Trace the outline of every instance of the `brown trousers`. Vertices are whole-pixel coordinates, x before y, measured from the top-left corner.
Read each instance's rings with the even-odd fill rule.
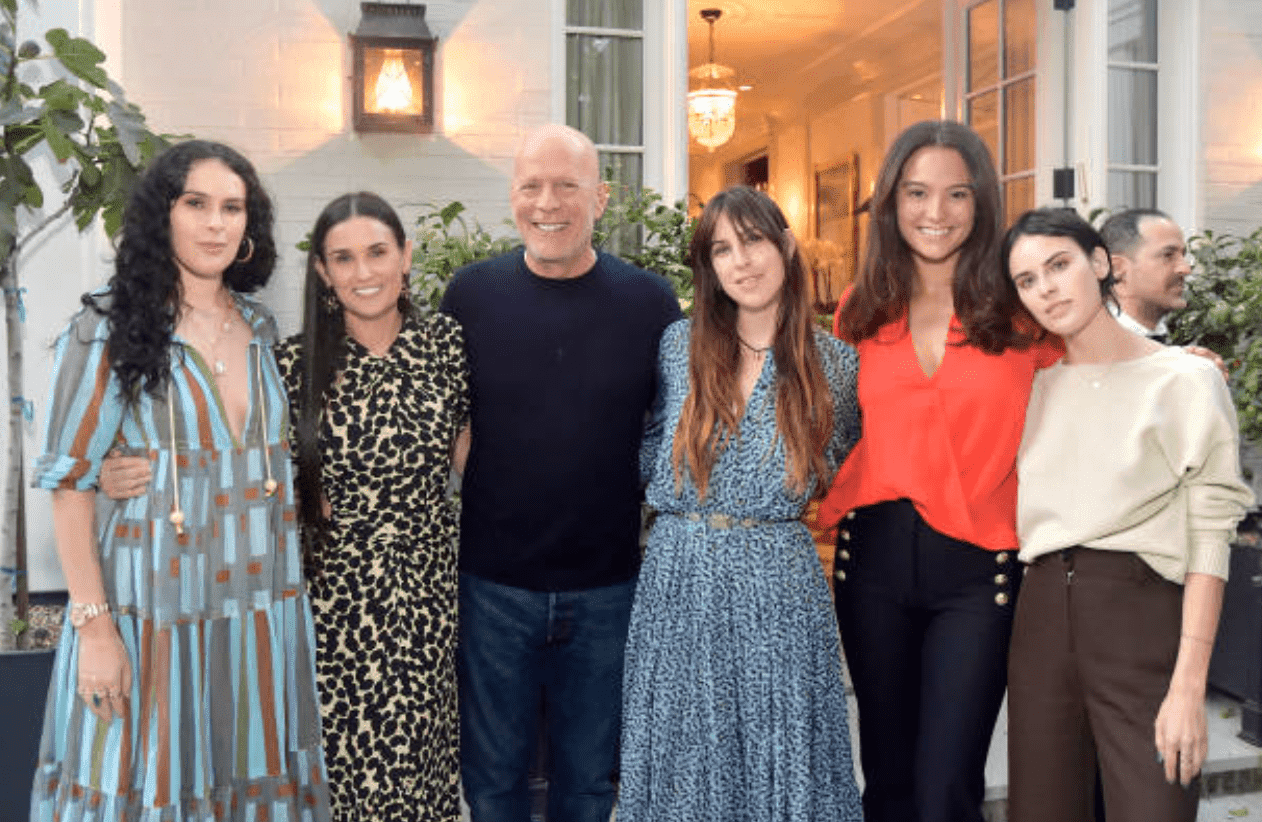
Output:
[[[1044,556],[1028,567],[1018,601],[1009,660],[1009,819],[1013,822],[1092,822],[1096,761],[1100,766],[1108,822],[1186,822],[1196,819],[1199,781],[1186,788],[1166,783],[1154,742],[1154,722],[1168,687],[1178,648],[1182,615],[1182,587],[1164,579],[1133,553],[1074,548]]]

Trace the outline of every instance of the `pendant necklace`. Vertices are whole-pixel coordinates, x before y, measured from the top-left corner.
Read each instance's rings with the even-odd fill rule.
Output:
[[[740,344],[754,354],[760,357],[765,355],[771,350],[772,346],[758,347],[751,344],[745,340],[739,333],[737,336]]]
[[[227,370],[226,362],[219,356],[218,347],[224,336],[231,330],[236,312],[232,307],[225,309],[223,323],[218,323],[218,319],[213,321],[220,325],[218,332],[208,343],[207,350],[211,360],[211,369],[216,377],[222,376]],[[210,314],[208,312],[198,309],[187,303],[183,303],[189,311],[191,316],[196,316],[200,314]]]

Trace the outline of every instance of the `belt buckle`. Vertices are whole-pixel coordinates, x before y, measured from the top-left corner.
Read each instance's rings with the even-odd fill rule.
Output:
[[[711,527],[722,530],[727,530],[732,528],[734,523],[733,518],[729,515],[721,513],[712,513],[707,518],[707,522]]]

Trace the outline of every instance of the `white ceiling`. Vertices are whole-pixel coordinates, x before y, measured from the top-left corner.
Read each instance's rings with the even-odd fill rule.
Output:
[[[866,93],[893,91],[938,72],[941,64],[942,0],[689,0],[689,63],[691,68],[707,61],[708,27],[699,15],[703,8],[720,8],[724,14],[715,25],[716,62],[736,69],[736,83],[753,85],[753,90],[741,92],[738,124],[765,122],[766,116],[782,122],[801,118],[806,113],[821,112]]]

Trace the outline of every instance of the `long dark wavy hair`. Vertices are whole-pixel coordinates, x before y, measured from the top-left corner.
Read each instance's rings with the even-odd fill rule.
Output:
[[[761,235],[776,245],[784,262],[785,274],[772,349],[776,369],[776,424],[788,458],[786,486],[795,493],[803,493],[812,475],[817,479],[815,491],[821,493],[828,487],[829,477],[823,451],[832,431],[833,405],[816,346],[805,267],[780,209],[769,197],[750,188],[738,185],[714,196],[705,207],[691,242],[690,256],[695,288],[689,359],[690,386],[677,427],[672,454],[677,488],[681,487],[685,469],[690,470],[700,498],[705,497],[712,468],[729,441],[737,435],[742,405],[738,384],[740,353],[736,304],[722,289],[712,262],[711,246],[720,216],[726,216],[741,235]]]
[[[254,292],[268,283],[276,262],[272,204],[251,163],[233,148],[211,141],[191,140],[171,147],[153,160],[138,181],[126,208],[113,272],[108,285],[108,300],[104,306],[90,294],[81,298],[84,304],[108,316],[109,333],[107,352],[124,396],[134,400],[143,391],[157,397],[170,375],[170,348],[182,295],[179,271],[173,252],[169,214],[175,202],[182,195],[190,168],[200,160],[220,160],[243,181],[246,191],[247,222],[238,259],[246,257],[252,243],[253,253],[244,261],[232,263],[223,274],[224,283],[235,292]]]
[[[995,355],[1010,347],[1025,348],[1033,341],[1029,329],[1037,327],[1019,300],[1012,300],[1001,273],[998,248],[1002,230],[1001,193],[993,161],[984,141],[969,127],[953,121],[926,121],[910,126],[897,137],[884,158],[871,200],[872,223],[862,265],[853,290],[839,313],[840,336],[853,344],[876,336],[881,327],[906,316],[916,275],[914,257],[898,226],[897,203],[898,188],[907,162],[919,149],[936,146],[952,149],[960,155],[969,171],[974,203],[973,228],[960,249],[952,286],[954,311],[966,334],[966,343]]]
[[[331,201],[318,216],[311,233],[306,265],[303,323],[301,334],[301,375],[300,403],[294,423],[297,434],[297,490],[299,515],[303,525],[304,546],[309,568],[317,567],[311,562],[313,542],[328,527],[321,508],[323,490],[319,440],[323,411],[336,376],[345,362],[347,339],[344,314],[332,288],[325,284],[317,266],[325,263],[325,243],[330,229],[357,215],[373,219],[388,227],[401,250],[408,239],[397,213],[383,198],[372,192],[345,193]],[[405,318],[414,314],[405,271],[403,288],[398,301],[399,310]]]

